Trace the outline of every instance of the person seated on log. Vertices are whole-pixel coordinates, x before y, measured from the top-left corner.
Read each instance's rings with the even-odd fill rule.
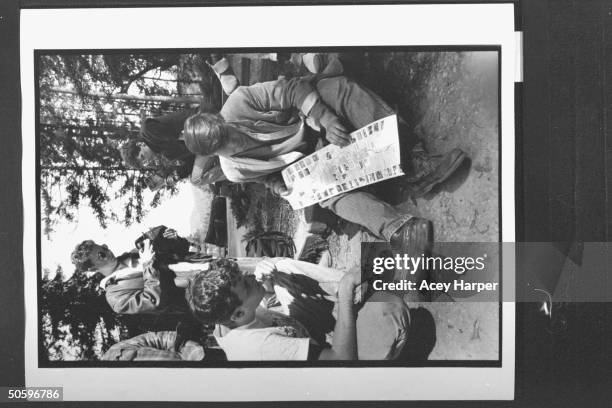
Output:
[[[175,282],[175,274],[168,265],[183,262],[204,264],[212,258],[208,255],[189,251],[190,241],[177,235],[175,230],[162,226],[158,226],[149,230],[136,240],[135,249],[117,256],[104,244],[100,245],[91,240],[85,240],[77,245],[71,255],[71,259],[78,273],[84,273],[89,277],[102,274],[101,286],[105,291],[105,295],[108,303],[115,312],[121,314],[160,313],[170,310],[186,312],[187,308],[184,299],[184,288],[178,287]]]
[[[281,195],[288,192],[280,172],[286,167],[328,143],[345,146],[350,143],[349,129],[357,129],[395,113],[380,97],[368,89],[343,76],[283,79],[238,88],[230,95],[220,112],[202,112],[192,115],[185,121],[184,140],[187,148],[194,153],[204,155],[218,155],[223,173],[232,182],[259,182]],[[430,221],[402,212],[368,192],[358,189],[323,200],[318,204],[330,210],[341,218],[364,227],[378,238],[390,241],[394,249],[416,256],[430,249],[433,242],[433,226]],[[410,182],[414,196],[422,196],[449,177],[467,157],[461,150],[455,149],[443,157],[431,157],[414,148],[410,154],[414,165],[424,166],[428,171],[414,170],[420,176]],[[411,134],[404,122],[399,120],[400,137],[410,138]],[[425,160],[413,160],[418,155]]]
[[[152,168],[158,170],[155,174],[147,178],[147,186],[154,191],[165,186],[172,186],[182,179],[189,178],[192,184],[199,186],[207,185],[226,180],[219,166],[219,162],[216,156],[196,156],[187,150],[181,136],[185,120],[190,116],[198,112],[211,111],[209,104],[203,103],[198,107],[186,109],[157,117],[147,117],[142,120],[139,140],[129,140],[119,150],[124,163],[132,168]],[[211,54],[207,63],[219,80],[223,91],[229,96],[238,86],[238,81],[228,60],[221,54]]]
[[[200,186],[217,183],[226,180],[220,167],[218,157],[200,155],[196,156],[187,149],[182,139],[182,133],[185,120],[190,116],[199,112],[208,112],[213,109],[203,102],[198,108],[189,108],[158,117],[150,117],[144,118],[141,124],[140,138],[131,140],[122,145],[119,150],[124,164],[130,167],[140,169],[155,169],[156,173],[146,178],[147,187],[154,191],[166,186],[170,187],[176,184],[181,179],[190,178],[192,184]],[[211,54],[210,59],[207,63],[218,78],[226,95],[232,94],[238,87],[238,81],[228,60],[221,54]],[[304,57],[304,61],[317,61],[321,59],[320,54],[305,54],[311,58]],[[305,65],[311,69],[318,64],[311,63]]]
[[[171,187],[181,180],[189,177],[193,171],[195,156],[191,155],[181,158],[170,160],[163,155],[155,152],[142,141],[138,140],[132,139],[122,145],[119,149],[124,165],[130,168],[154,172],[145,179],[147,187],[152,191],[156,191],[164,187]]]
[[[387,292],[375,292],[364,302],[360,273],[341,271],[304,262],[284,258],[261,261],[253,274],[247,274],[234,262],[225,259],[213,261],[208,272],[198,274],[191,280],[187,293],[190,308],[196,319],[205,324],[216,324],[214,336],[229,360],[239,361],[258,360],[385,360],[401,359],[407,341],[410,318],[408,307],[399,297]]]
[[[153,170],[154,174],[146,178],[147,187],[154,191],[166,186],[172,186],[182,179],[188,178],[193,185],[200,186],[211,184],[226,180],[220,168],[218,158],[214,156],[195,155],[187,150],[184,143],[181,139],[181,135],[185,119],[195,113],[199,112],[201,108],[192,108],[157,117],[147,117],[142,121],[139,139],[133,139],[123,144],[119,149],[123,161],[126,166],[138,169]]]

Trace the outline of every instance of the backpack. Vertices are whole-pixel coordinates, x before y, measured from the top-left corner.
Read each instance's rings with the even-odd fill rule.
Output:
[[[163,236],[164,231],[168,228],[162,225],[155,227],[144,233],[135,241],[136,248],[141,249],[144,240],[149,239],[158,260],[165,264],[170,264],[179,261],[183,261],[189,252],[190,242],[186,239],[181,237],[173,238],[167,238]]]

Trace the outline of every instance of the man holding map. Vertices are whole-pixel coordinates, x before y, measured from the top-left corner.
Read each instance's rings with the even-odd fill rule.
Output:
[[[185,121],[184,137],[187,148],[197,154],[219,156],[222,169],[228,180],[235,182],[261,182],[282,196],[289,193],[280,172],[284,169],[324,146],[323,136],[328,142],[341,147],[349,145],[352,139],[347,128],[358,129],[396,113],[374,93],[343,76],[323,78],[315,76],[272,81],[239,88],[230,95],[220,113],[197,113]],[[431,247],[433,240],[433,228],[430,221],[401,212],[371,194],[359,189],[341,193],[320,201],[320,205],[344,219],[362,226],[378,237],[390,242],[395,249],[417,254]],[[427,185],[421,191],[427,191],[450,176],[466,157],[462,151],[454,150],[423,176]]]

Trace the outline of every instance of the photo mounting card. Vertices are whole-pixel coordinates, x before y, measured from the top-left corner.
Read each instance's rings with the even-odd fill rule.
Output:
[[[512,292],[514,279],[513,252],[482,249],[515,240],[514,162],[514,86],[517,55],[513,4],[330,5],[286,6],[65,9],[33,9],[21,11],[21,34],[25,301],[26,305],[26,386],[62,386],[65,400],[285,401],[294,400],[505,400],[514,399],[515,313]],[[210,331],[205,339],[177,342],[176,316],[156,314],[155,288],[146,312],[114,295],[122,281],[139,281],[140,291],[157,277],[134,257],[161,256],[161,246],[138,244],[139,256],[130,251],[142,234],[153,243],[160,237],[186,243],[183,258],[208,270],[209,258],[230,257],[261,282],[273,275],[278,312],[291,314],[292,306],[306,312],[300,326],[271,319],[265,329],[299,339],[281,342],[271,357],[260,350],[231,349],[225,331]],[[368,269],[377,276],[375,258],[390,259],[391,280],[406,282],[420,278],[393,255],[363,259],[367,251],[395,242],[393,232],[414,214],[433,223],[436,250],[453,259],[453,269],[465,282],[454,293],[443,284],[422,291],[403,288],[393,294],[406,304],[404,349],[390,352],[380,338],[387,328],[375,319],[384,302],[361,307],[356,321],[359,355],[366,356],[366,344],[375,344],[371,359],[323,361],[311,358],[315,343],[322,349],[333,346],[342,278],[347,271]],[[372,191],[340,186],[343,194],[322,191],[320,208],[293,211],[288,203],[254,181],[286,168],[289,176],[309,170],[296,165],[294,151],[316,152],[320,144],[341,143],[336,137],[396,113],[403,166],[391,162],[391,176],[367,174]],[[207,156],[200,141],[190,137],[187,124],[196,114],[219,110],[225,122],[249,137],[247,150]],[[469,257],[490,267],[500,290],[482,300],[476,292],[479,271],[458,272],[456,259]],[[182,171],[185,157],[156,152],[155,126],[170,115],[165,129],[193,153],[187,174]],[[182,262],[170,267],[178,300],[192,287],[194,268]],[[292,292],[295,275],[319,283],[315,293]],[[278,260],[271,272],[254,258],[265,256],[271,245]],[[326,243],[315,259],[307,259],[304,248],[318,238]],[[309,322],[328,322],[326,336],[316,342]],[[122,30],[108,30],[108,21],[147,35],[129,36]],[[350,222],[313,234],[318,224],[334,224],[341,218]],[[253,102],[249,114],[235,108],[242,99]],[[141,141],[138,153],[130,156],[128,140]],[[290,86],[308,83],[315,95]],[[319,214],[321,207],[331,211],[333,222]],[[119,271],[104,269],[110,263],[126,266]],[[255,278],[246,278],[246,288],[256,287]],[[363,299],[378,299],[376,289]],[[380,208],[399,213],[391,217]]]

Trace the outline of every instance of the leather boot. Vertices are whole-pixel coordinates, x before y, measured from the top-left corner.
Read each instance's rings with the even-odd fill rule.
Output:
[[[417,217],[413,217],[401,226],[393,235],[390,240],[391,247],[395,252],[404,253],[411,257],[418,257],[431,251],[434,242],[433,225],[431,221]]]
[[[461,150],[456,148],[444,155],[434,156],[430,156],[423,150],[414,149],[411,155],[413,170],[407,179],[407,184],[404,189],[410,194],[412,198],[418,198],[423,196],[430,192],[435,186],[447,180],[460,166],[469,157]]]

